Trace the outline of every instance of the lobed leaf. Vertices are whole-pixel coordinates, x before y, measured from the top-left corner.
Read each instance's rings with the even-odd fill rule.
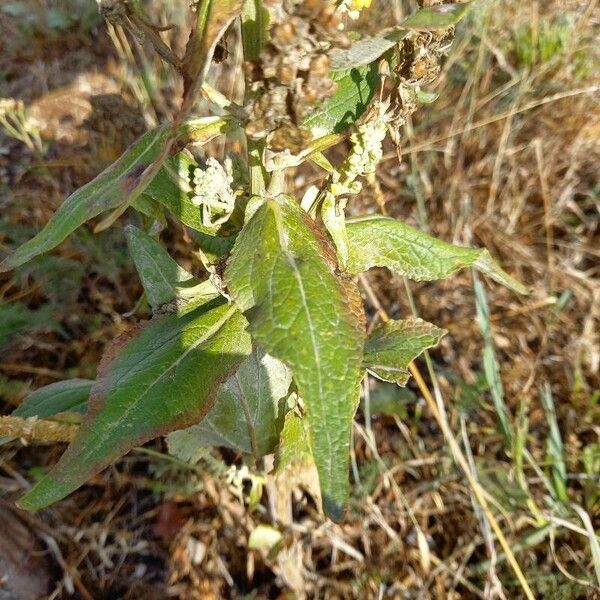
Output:
[[[189,428],[169,434],[167,440],[169,444],[203,447],[221,446],[259,458],[273,452],[278,443],[285,412],[285,402],[291,381],[291,373],[283,363],[260,350],[255,348],[251,355],[245,359],[236,372],[219,388],[213,408],[200,423]]]
[[[378,87],[380,80],[377,63],[370,64],[346,70],[333,71],[330,78],[338,84],[335,94],[322,106],[308,116],[304,121],[303,125],[313,131],[316,138],[330,133],[340,133],[356,122],[361,115],[366,111]]]
[[[129,225],[125,231],[130,253],[142,282],[149,304],[155,309],[174,300],[189,300],[205,293],[217,292],[213,285],[201,281],[179,266],[158,241],[134,226]]]
[[[225,275],[225,280],[236,303],[247,314],[253,338],[271,354],[290,366],[299,392],[305,403],[312,448],[319,475],[325,510],[333,519],[340,519],[348,493],[349,450],[352,421],[358,402],[358,387],[363,375],[362,354],[364,335],[362,304],[355,283],[336,275],[335,257],[329,243],[314,223],[292,198],[282,196],[262,202],[238,235]]]
[[[461,247],[444,242],[395,219],[378,215],[370,215],[348,219],[346,228],[349,241],[349,252],[348,271],[352,273],[360,273],[372,267],[386,267],[402,276],[418,281],[430,281],[445,278],[467,267],[473,267],[500,283],[518,293],[528,294],[527,288],[506,273],[492,258],[487,250]]]
[[[61,499],[82,485],[85,481],[131,449],[156,437],[197,422],[211,409],[217,388],[250,352],[250,337],[245,333],[246,321],[236,309],[216,299],[181,314],[169,315],[151,322],[120,349],[116,348],[103,360],[98,381],[92,389],[89,411],[76,437],[50,473],[37,483],[20,501],[20,506],[27,510],[38,510]]]
[[[409,364],[425,350],[437,345],[446,332],[432,324],[417,318],[411,318],[406,320],[388,321],[375,328],[366,341],[364,352],[364,364],[371,373],[382,380],[402,386],[406,385],[410,375],[408,368]]]

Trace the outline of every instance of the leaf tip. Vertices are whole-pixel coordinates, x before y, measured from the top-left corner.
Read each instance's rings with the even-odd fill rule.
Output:
[[[344,512],[344,506],[338,500],[327,494],[323,494],[323,509],[327,517],[336,523],[340,522],[343,516]]]

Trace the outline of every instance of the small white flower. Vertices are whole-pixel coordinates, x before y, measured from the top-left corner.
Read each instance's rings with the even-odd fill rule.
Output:
[[[232,189],[233,177],[218,161],[211,157],[207,159],[205,168],[195,168],[193,182],[193,195],[192,202],[201,209],[202,223],[208,227],[217,226],[227,221],[233,211],[235,204],[235,194]]]

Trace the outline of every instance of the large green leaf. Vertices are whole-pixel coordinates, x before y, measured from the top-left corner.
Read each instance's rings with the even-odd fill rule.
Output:
[[[277,446],[285,412],[285,403],[291,381],[291,373],[283,363],[259,349],[254,349],[251,355],[242,363],[238,369],[219,389],[213,408],[200,423],[187,429],[171,433],[168,437],[169,446],[185,444],[189,449],[193,444],[197,447],[222,446],[259,458],[272,452]]]
[[[26,510],[37,510],[61,499],[79,487],[90,477],[133,448],[158,436],[196,423],[211,409],[217,388],[252,350],[244,317],[235,308],[216,299],[180,314],[169,315],[151,322],[129,341],[117,342],[101,365],[98,381],[92,390],[88,415],[76,437],[51,472],[35,485],[19,502]]]
[[[175,133],[171,124],[164,124],[146,133],[130,146],[120,158],[89,183],[79,189],[66,199],[43,229],[33,238],[20,247],[0,264],[0,272],[12,269],[52,249],[62,242],[67,236],[84,223],[104,212],[126,204],[143,191],[140,187],[147,174],[157,168],[155,163],[162,155],[166,144],[175,137],[184,143],[189,141],[206,142],[231,128],[232,121],[221,118],[210,117],[202,119],[189,119],[183,122]]]
[[[224,278],[237,305],[247,313],[253,338],[270,353],[290,366],[300,394],[305,403],[314,457],[318,469],[325,510],[332,518],[340,519],[348,491],[349,448],[352,420],[358,401],[358,386],[362,377],[363,321],[362,304],[354,282],[336,275],[335,255],[329,243],[314,223],[292,198],[282,196],[262,202],[237,238]]]
[[[26,418],[35,417],[42,419],[50,417],[63,412],[72,412],[85,413],[87,409],[87,404],[94,381],[85,379],[71,379],[54,383],[40,388],[29,394],[21,404],[13,411],[13,415]]]
[[[304,126],[312,130],[316,138],[331,133],[340,133],[356,122],[359,117],[366,111],[378,87],[380,80],[377,63],[345,70],[333,71],[330,78],[338,84],[335,94],[321,107],[307,117],[304,121]]]
[[[126,228],[126,235],[130,252],[146,293],[149,304],[155,309],[174,300],[186,301],[205,294],[214,295],[217,291],[212,284],[201,281],[179,266],[158,241],[136,227],[131,225]]]
[[[378,215],[361,216],[347,220],[347,233],[350,245],[349,252],[348,271],[352,273],[360,273],[372,267],[386,267],[401,275],[417,281],[430,281],[445,278],[467,267],[473,267],[502,284],[519,293],[528,294],[527,288],[506,273],[491,257],[487,250],[461,247],[444,242],[395,219]]]
[[[86,221],[121,204],[135,187],[146,168],[152,164],[162,151],[164,146],[172,133],[172,128],[168,125],[162,125],[146,133],[140,138],[115,162],[93,180],[67,198],[40,233],[24,244],[10,256],[6,258],[0,266],[1,271],[9,270],[26,262],[37,255],[45,253],[59,244],[72,232]]]
[[[404,386],[410,377],[408,365],[426,349],[436,346],[446,332],[432,324],[417,318],[412,318],[404,320],[389,321],[375,328],[366,341],[364,352],[364,364],[370,372],[382,380]]]

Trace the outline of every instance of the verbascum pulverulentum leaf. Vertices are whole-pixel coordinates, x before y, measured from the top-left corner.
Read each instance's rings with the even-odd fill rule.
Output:
[[[402,386],[406,384],[410,376],[408,365],[425,350],[437,345],[446,332],[432,324],[417,318],[410,318],[405,320],[391,320],[376,327],[369,336],[365,344],[364,355],[364,364],[370,372],[380,379]]]
[[[125,230],[130,253],[139,275],[149,303],[153,309],[157,309],[166,304],[175,301],[182,303],[196,299],[200,296],[213,295],[218,295],[218,290],[208,281],[202,282],[178,265],[158,241],[139,229],[130,225]]]
[[[504,271],[492,258],[487,250],[461,247],[444,242],[395,219],[379,215],[370,215],[347,219],[346,228],[349,244],[348,273],[360,273],[372,267],[386,267],[400,275],[416,281],[431,281],[445,278],[467,267],[473,267],[496,281],[521,294],[528,294],[528,289]]]
[[[344,276],[338,275],[334,251],[320,230],[292,197],[280,196],[265,201],[257,208],[238,236],[225,275],[225,281],[237,305],[245,312],[250,324],[250,332],[257,343],[290,367],[300,395],[304,401],[310,432],[310,441],[319,476],[325,512],[334,519],[340,519],[349,490],[348,473],[351,427],[359,396],[358,389],[364,373],[362,362],[364,339],[364,318],[361,300],[355,284]]]
[[[169,434],[167,440],[170,449],[176,447],[196,448],[219,446],[259,458],[273,452],[278,443],[286,408],[286,401],[291,380],[291,372],[282,362],[265,353],[262,349],[255,348],[234,373],[219,388],[213,408],[200,423],[189,428]]]
[[[107,353],[100,366],[98,379],[91,392],[88,413],[77,435],[53,469],[32,488],[18,503],[26,510],[38,510],[63,498],[86,482],[89,478],[132,449],[156,437],[197,423],[211,408],[219,385],[238,367],[251,350],[251,340],[246,331],[247,321],[236,308],[217,298],[181,313],[160,317],[143,327],[129,339],[122,339]]]

